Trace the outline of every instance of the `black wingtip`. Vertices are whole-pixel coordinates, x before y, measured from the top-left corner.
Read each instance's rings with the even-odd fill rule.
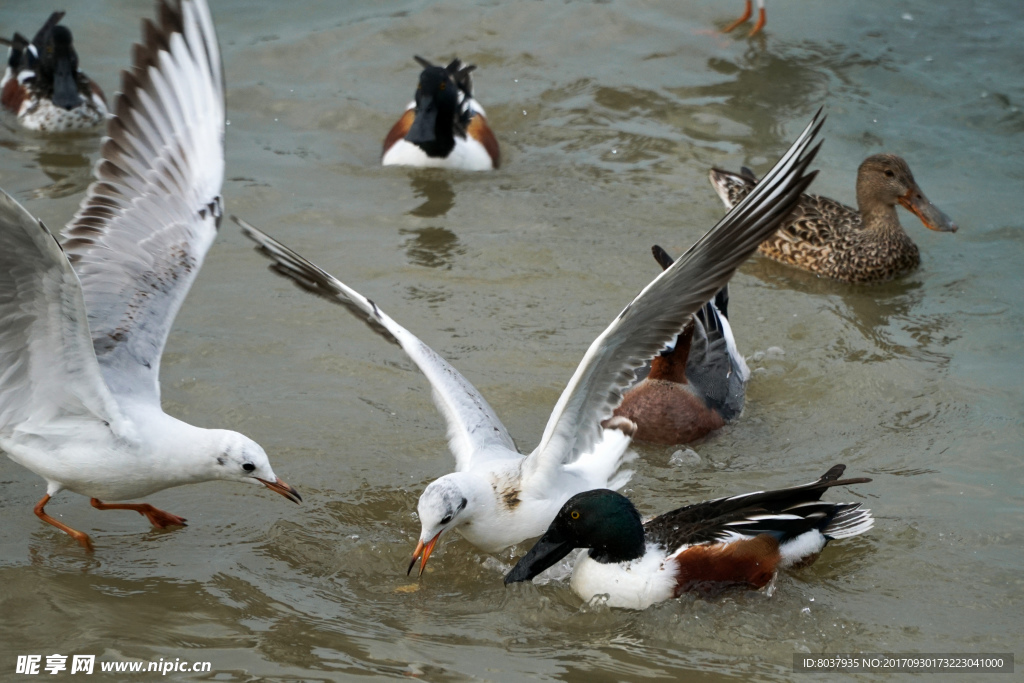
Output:
[[[655,259],[663,269],[667,269],[674,263],[674,259],[662,248],[658,245],[654,245],[651,249]]]

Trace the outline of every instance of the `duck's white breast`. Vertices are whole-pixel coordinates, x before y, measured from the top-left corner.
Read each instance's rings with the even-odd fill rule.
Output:
[[[665,551],[649,543],[644,556],[631,562],[602,564],[590,558],[589,551],[582,552],[575,566],[570,586],[583,600],[589,600],[598,595],[608,595],[608,606],[635,609],[644,609],[655,603],[675,597],[676,575],[673,564],[666,565]]]
[[[478,141],[471,138],[466,139],[455,137],[455,146],[447,157],[430,157],[420,147],[403,139],[396,142],[382,157],[382,166],[395,165],[434,168],[444,168],[477,171],[493,169],[493,162],[485,147]]]

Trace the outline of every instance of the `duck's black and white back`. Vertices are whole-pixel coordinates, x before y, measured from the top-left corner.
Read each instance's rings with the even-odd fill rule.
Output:
[[[71,31],[59,23],[65,12],[53,12],[31,42],[17,32],[12,39],[0,39],[0,44],[9,46],[6,69],[0,83],[0,104],[15,115],[19,124],[26,129],[50,133],[94,128],[104,122],[108,112],[105,98],[101,88],[78,68],[78,54],[74,49]]]
[[[497,141],[487,122],[485,111],[473,97],[472,71],[476,68],[456,58],[445,67],[436,66],[417,55],[416,59],[424,68],[420,75],[415,98],[389,132],[383,144],[382,165],[392,165],[445,168],[467,170],[490,170],[500,167],[500,153]]]

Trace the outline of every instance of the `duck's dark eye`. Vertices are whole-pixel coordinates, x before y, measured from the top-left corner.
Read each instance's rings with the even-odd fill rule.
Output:
[[[252,463],[244,463],[242,467],[246,472],[251,472],[255,470],[256,466]]]
[[[887,170],[884,172],[887,177],[894,177],[895,173],[891,170]]]
[[[452,519],[452,515],[450,514],[448,515],[447,515],[441,519],[441,524],[444,525],[448,524]]]
[[[446,84],[445,82],[441,82],[439,86],[440,91],[444,91],[446,88]]]
[[[580,514],[578,511],[575,510],[570,513],[571,518],[575,520],[580,518]]]

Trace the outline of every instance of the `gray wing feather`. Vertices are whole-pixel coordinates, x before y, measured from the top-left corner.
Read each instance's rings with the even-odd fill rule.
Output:
[[[159,3],[157,22],[143,22],[143,43],[135,45],[132,69],[122,73],[122,89],[108,125],[94,182],[74,219],[64,231],[66,250],[81,281],[95,350],[105,380],[116,397],[159,403],[159,363],[169,331],[215,237],[222,211],[220,195],[224,169],[223,144],[225,117],[222,70],[214,27],[204,0],[186,0],[179,5]]]
[[[808,150],[823,121],[820,110],[789,150],[753,191],[670,267],[658,275],[619,315],[591,345],[556,405],[539,444],[524,464],[524,480],[534,475],[552,479],[560,466],[591,450],[600,437],[601,422],[611,416],[634,377],[634,370],[670,344],[692,315],[728,281],[739,266],[789,213],[816,174],[805,172],[820,145]]]
[[[109,424],[122,422],[119,410],[102,379],[92,348],[81,289],[76,275],[53,235],[10,196],[0,189],[0,438],[9,436],[12,430],[28,423],[43,425],[54,419],[72,416],[105,421]]]
[[[431,385],[435,402],[447,422],[450,447],[456,458],[458,472],[468,469],[473,458],[485,454],[518,455],[514,442],[488,403],[468,380],[427,345],[379,309],[376,304],[286,246],[244,221],[233,216],[245,235],[257,243],[261,253],[272,261],[271,269],[305,289],[345,308],[384,338],[401,347],[426,376]]]

